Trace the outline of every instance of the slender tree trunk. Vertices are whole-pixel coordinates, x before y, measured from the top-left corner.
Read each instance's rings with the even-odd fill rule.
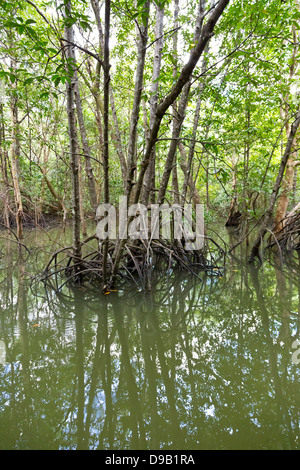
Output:
[[[184,87],[178,107],[177,116],[173,121],[172,132],[172,136],[167,156],[165,161],[165,165],[161,181],[159,186],[159,190],[157,200],[158,204],[163,204],[169,181],[170,176],[172,172],[174,165],[174,161],[179,140],[180,133],[183,121],[185,116],[185,112],[188,101],[188,97],[190,88],[190,81]]]
[[[84,156],[85,168],[88,181],[88,185],[91,205],[95,212],[98,204],[97,197],[96,185],[91,162],[91,155],[90,148],[88,142],[84,120],[82,105],[80,94],[78,76],[77,71],[75,71],[75,83],[74,87],[76,107],[77,117],[79,127],[80,131],[82,145]]]
[[[194,204],[197,205],[197,204],[201,204],[201,199],[195,184],[190,174],[187,180],[187,163],[188,158],[185,151],[184,147],[182,143],[178,143],[180,144],[178,145],[181,156],[180,164],[185,178],[187,181],[187,185],[190,189],[190,194]],[[185,203],[185,200],[182,200],[183,204]]]
[[[79,157],[77,153],[78,148],[76,127],[75,94],[75,88],[76,78],[74,65],[69,66],[71,73],[71,84],[67,80],[66,90],[69,139],[71,174],[72,183],[73,211],[73,255],[75,259],[75,262],[81,259],[81,249],[80,232],[81,228],[80,219],[80,193],[79,170]],[[67,42],[66,51],[66,55],[67,59],[72,59],[73,64],[76,63],[74,47],[69,44],[74,43],[74,33],[73,28],[65,26],[65,38]],[[67,18],[71,16],[71,2],[67,3],[65,10]],[[80,271],[80,264],[78,267],[78,271]]]
[[[79,192],[80,196],[79,200],[80,208],[81,231],[83,236],[87,236],[87,228],[86,224],[84,207],[83,200],[84,200],[83,195],[82,173],[82,162],[80,157],[80,155],[78,159],[79,171]]]
[[[185,117],[185,113],[188,102],[189,95],[191,84],[191,75],[185,84],[179,103],[177,112],[173,115],[172,138],[166,160],[163,174],[158,193],[158,203],[162,204],[164,200],[170,176],[171,173],[176,165],[176,161],[175,160],[182,124]],[[195,27],[194,38],[194,43],[198,42],[201,35],[205,11],[206,0],[200,0],[199,5],[199,9]]]
[[[6,150],[4,150],[3,145],[5,141],[4,121],[3,110],[3,105],[1,102],[0,107],[0,153],[1,175],[2,175],[0,188],[1,190],[1,196],[3,203],[3,216],[4,224],[9,230],[10,226],[10,208],[9,199],[10,190],[9,186],[7,168],[7,164],[8,156]]]
[[[228,217],[225,226],[230,227],[234,226],[238,226],[242,214],[241,213],[238,209],[238,198],[236,188],[237,190],[237,173],[236,166],[237,168],[238,159],[236,159],[234,154],[232,161],[233,172],[232,183],[232,196]]]
[[[285,222],[284,220],[288,207],[292,190],[294,178],[294,162],[297,151],[291,153],[287,165],[282,184],[282,191],[278,199],[278,203],[275,218],[274,234],[279,233],[284,228]],[[297,58],[299,46],[299,37],[294,24],[292,28],[293,34],[294,47],[290,64],[289,77],[291,82],[297,69],[298,63]],[[286,136],[289,137],[290,131],[290,126],[288,122],[289,107],[290,91],[288,91],[285,96],[283,101],[283,105],[281,109],[281,115],[284,123],[286,121]],[[297,148],[297,138],[295,138],[293,144],[293,149]],[[297,0],[296,4],[300,11],[299,3]]]
[[[110,78],[109,71],[110,66],[109,63],[109,46],[110,24],[110,0],[105,0],[105,25],[104,48],[104,96],[103,103],[104,107],[103,114],[103,122],[104,126],[103,133],[104,137],[103,158],[104,186],[104,202],[105,204],[109,203],[109,133],[109,89],[110,87],[109,82]],[[102,289],[106,290],[107,278],[107,268],[108,246],[108,240],[106,239],[103,243],[103,281],[104,285]]]
[[[285,218],[289,204],[290,198],[292,191],[293,186],[295,169],[294,160],[296,152],[292,152],[286,167],[284,178],[282,184],[282,190],[280,195],[278,199],[278,203],[275,217],[274,232],[275,234],[280,232],[284,227],[285,225]],[[293,147],[295,149],[295,141]]]
[[[144,5],[143,17],[146,19],[143,25],[139,25],[138,32],[138,44],[137,63],[135,84],[133,104],[130,123],[130,128],[128,148],[127,163],[128,170],[127,177],[126,194],[129,201],[130,199],[131,191],[134,184],[134,177],[136,170],[136,150],[137,128],[139,117],[139,115],[143,85],[144,70],[146,53],[146,48],[148,37],[148,28],[150,5],[150,1],[147,0]]]
[[[300,123],[300,111],[297,112],[296,118],[292,125],[285,150],[283,155],[281,161],[278,174],[269,203],[269,206],[266,212],[260,229],[257,237],[252,247],[249,262],[252,263],[256,258],[260,258],[259,253],[259,249],[263,239],[268,229],[273,214],[276,201],[283,177],[286,166],[291,153],[294,140],[296,134]]]
[[[175,32],[173,36],[173,56],[174,60],[173,71],[173,80],[175,84],[177,78],[178,72],[178,32],[179,22],[178,18],[179,14],[179,0],[174,0],[174,13],[173,15]],[[179,187],[177,167],[177,159],[176,157],[178,144],[174,154],[174,159],[172,171],[172,179],[173,201],[176,205],[180,203]],[[173,106],[173,115],[172,119],[173,123],[173,128],[176,124],[177,112],[177,103],[175,102]]]
[[[165,98],[157,107],[155,117],[152,128],[150,130],[149,137],[142,162],[141,161],[140,170],[135,187],[133,199],[132,203],[138,203],[142,189],[144,177],[146,171],[149,164],[152,150],[156,142],[162,119],[169,108],[175,101],[178,97],[186,83],[188,82],[193,71],[208,42],[212,35],[215,26],[230,1],[231,0],[220,0],[214,9],[202,30],[201,34],[195,48],[191,51],[189,59],[182,69],[177,81],[170,92]],[[114,257],[114,264],[112,276],[114,278],[118,269],[125,241],[123,239],[117,246]],[[128,223],[130,223],[132,219],[128,218]],[[132,186],[131,186],[129,195],[130,197]]]
[[[209,159],[207,155],[206,167],[206,171],[205,169],[206,175],[206,206],[208,210],[210,207],[210,202],[209,185]]]
[[[63,218],[64,222],[65,222],[67,214],[67,209],[65,205],[62,197],[58,194],[53,185],[49,179],[47,175],[45,166],[42,168],[39,164],[38,167],[40,170],[43,176],[43,178],[50,192],[53,197],[57,202],[59,206],[59,208],[63,213]]]
[[[195,111],[193,123],[193,138],[190,143],[187,162],[186,163],[186,172],[184,180],[182,195],[183,193],[183,202],[186,197],[186,193],[189,179],[192,173],[192,164],[194,156],[196,140],[195,138],[196,136],[199,122],[200,112],[202,101],[202,95],[206,85],[206,79],[202,79],[204,80],[199,82],[198,91],[197,89],[198,95]],[[205,54],[202,61],[201,73],[204,77],[205,72],[207,68],[207,55],[209,46],[209,42],[206,47]],[[215,4],[215,0],[211,0],[211,9]],[[204,15],[205,9],[205,2],[202,7]]]
[[[101,162],[103,159],[103,149],[104,145],[103,130],[102,120],[103,112],[103,103],[100,96],[100,81],[96,79],[94,85],[91,85],[92,78],[92,74],[90,68],[89,62],[87,60],[87,65],[90,81],[82,74],[82,78],[84,79],[85,83],[90,90],[94,98],[95,106],[94,113],[98,131],[99,145],[99,157]],[[97,200],[99,200],[99,197],[98,190],[97,195]]]
[[[124,190],[126,188],[127,164],[123,149],[120,129],[117,114],[115,103],[114,95],[111,84],[109,88],[110,105],[114,126],[114,131],[115,132],[111,131],[112,135],[112,141],[113,141],[119,158],[124,186]]]
[[[19,168],[20,145],[19,140],[18,106],[17,87],[17,82],[11,84],[11,102],[10,106],[11,118],[11,168],[14,190],[14,192],[16,211],[16,215],[17,235],[19,239],[23,239],[23,207],[20,187]],[[16,65],[14,60],[12,60],[12,68],[15,69]]]
[[[156,14],[155,37],[154,53],[152,77],[152,83],[150,89],[150,112],[149,127],[152,127],[158,102],[158,92],[159,78],[161,67],[163,44],[164,44],[163,37],[163,31],[164,9],[157,5],[156,6]],[[145,176],[142,199],[142,204],[147,204],[150,196],[152,202],[154,202],[155,196],[155,147],[153,147],[149,165],[146,171]]]
[[[298,173],[298,171],[297,166],[296,168],[295,166],[293,180],[292,198],[292,204],[294,207],[296,203],[297,191]]]
[[[186,170],[183,187],[182,196],[183,202],[186,198],[186,194],[189,180],[192,174],[192,164],[194,156],[195,148],[195,139],[197,131],[199,121],[200,111],[202,100],[202,94],[204,87],[202,83],[199,86],[199,93],[196,105],[193,124],[193,138],[190,143],[187,162],[186,163]],[[202,62],[206,62],[205,58]]]
[[[170,92],[165,98],[157,107],[155,118],[152,128],[150,130],[149,140],[145,152],[137,182],[135,189],[134,202],[139,200],[145,172],[149,164],[152,149],[156,142],[158,133],[162,119],[169,108],[178,97],[189,80],[192,73],[197,64],[197,63],[213,33],[214,28],[230,0],[220,0],[203,28],[198,41],[194,49],[191,51],[189,60],[182,69],[180,74],[176,83]]]
[[[243,175],[243,179],[242,183],[243,187],[242,191],[243,195],[242,206],[243,206],[242,211],[245,215],[247,213],[247,209],[249,198],[249,181],[248,183],[249,175],[249,170],[250,148],[250,135],[249,131],[251,123],[251,114],[250,110],[251,102],[250,104],[251,84],[248,82],[246,90],[245,115],[245,131],[246,137],[244,143]],[[247,67],[247,74],[249,71],[249,67]]]
[[[122,176],[123,180],[124,190],[126,190],[127,170],[127,164],[123,148],[121,134],[118,120],[116,106],[115,104],[114,93],[110,82],[109,87],[109,93],[110,107],[114,125],[114,129],[110,126],[111,139],[113,144],[115,147],[120,163]],[[99,54],[101,58],[103,58],[104,42],[104,38],[101,21],[100,14],[99,3],[95,0],[91,0],[91,2],[95,17],[98,31],[99,41]],[[97,111],[98,119],[101,120],[100,116],[102,112],[103,106],[101,106],[100,93],[100,79],[99,81],[101,67],[98,61],[96,69],[96,77],[92,92],[95,98],[96,102],[96,107]]]

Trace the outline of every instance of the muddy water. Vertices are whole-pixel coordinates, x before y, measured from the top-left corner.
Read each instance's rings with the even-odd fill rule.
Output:
[[[295,264],[288,271],[288,276],[268,263],[258,271],[234,258],[228,260],[224,271],[200,276],[201,280],[179,275],[163,279],[147,297],[136,288],[128,286],[103,297],[94,286],[85,286],[56,293],[33,281],[33,276],[44,268],[53,247],[66,242],[65,236],[59,228],[47,232],[33,231],[27,234],[24,242],[29,250],[18,250],[16,243],[1,234],[0,245],[0,449],[299,449],[299,375],[300,347],[295,342],[299,334],[300,290],[300,271]]]

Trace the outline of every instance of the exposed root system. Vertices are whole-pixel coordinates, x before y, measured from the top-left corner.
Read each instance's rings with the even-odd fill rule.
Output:
[[[283,228],[275,235],[274,233],[270,236],[269,241],[267,248],[277,247],[281,250],[287,251],[300,250],[300,212],[298,211],[292,214],[292,215],[287,217],[286,221]]]
[[[130,240],[126,243],[121,261],[115,278],[104,287],[104,291],[111,289],[124,283],[128,283],[142,290],[151,291],[152,284],[157,272],[170,276],[176,271],[186,272],[186,274],[200,279],[200,275],[204,272],[216,275],[222,273],[227,249],[223,248],[211,239],[207,238],[204,249],[200,251],[187,251],[182,244],[177,242],[155,241],[147,242]],[[82,243],[84,253],[80,259],[75,259],[71,245],[54,253],[41,276],[40,280],[58,292],[66,285],[99,283],[103,288],[103,250],[96,237],[92,235]],[[108,272],[112,272],[114,255],[116,244],[110,241],[108,247],[108,257],[107,268]]]

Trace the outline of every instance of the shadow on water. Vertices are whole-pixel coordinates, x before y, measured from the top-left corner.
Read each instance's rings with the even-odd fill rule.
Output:
[[[224,273],[202,274],[202,280],[188,278],[185,273],[162,279],[151,294],[145,295],[132,287],[103,295],[91,287],[66,288],[58,294],[44,289],[42,284],[31,283],[32,274],[45,264],[46,253],[20,253],[13,243],[1,240],[0,269],[0,449],[280,449],[299,449],[299,354],[293,354],[292,346],[299,335],[300,289],[299,263],[294,265],[292,278],[283,272],[277,259],[258,270],[238,261],[246,257],[241,246],[228,261]]]

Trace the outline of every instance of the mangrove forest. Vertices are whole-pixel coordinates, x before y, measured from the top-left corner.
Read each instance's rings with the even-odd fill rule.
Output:
[[[174,464],[196,464],[198,450],[299,450],[300,272],[300,0],[0,0],[0,450],[103,450],[103,464],[124,464],[142,468],[148,454],[117,454],[124,451],[165,451],[170,454],[151,455],[153,465]]]

